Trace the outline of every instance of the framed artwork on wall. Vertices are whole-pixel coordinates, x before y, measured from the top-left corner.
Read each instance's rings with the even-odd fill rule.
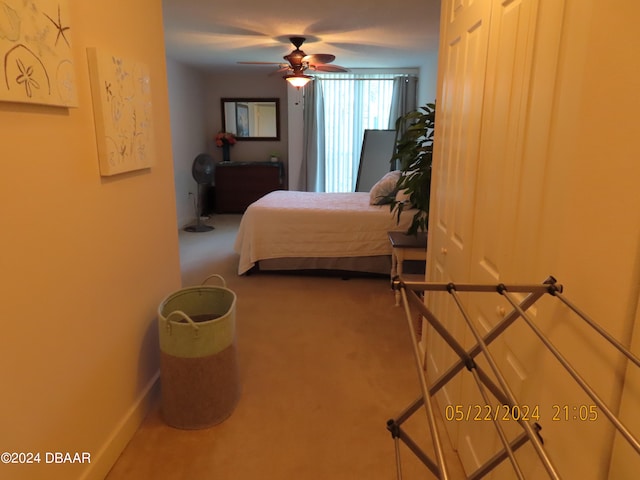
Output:
[[[152,118],[152,102],[148,67],[144,64],[100,51],[94,48],[87,49],[100,170],[101,176],[109,176],[131,171],[150,168],[154,157],[154,136]]]
[[[238,102],[236,105],[236,107],[237,137],[245,137],[249,136],[249,109],[247,104]]]
[[[0,57],[2,64],[2,77],[0,81],[0,101],[27,103],[71,107],[78,105],[74,63],[71,45],[72,30],[67,0],[41,0],[37,2],[20,0],[3,0],[0,4]]]

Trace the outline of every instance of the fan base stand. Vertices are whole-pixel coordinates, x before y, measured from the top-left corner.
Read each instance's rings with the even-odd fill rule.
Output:
[[[205,225],[192,225],[184,228],[185,231],[192,232],[207,232],[213,230],[214,228],[213,226]]]

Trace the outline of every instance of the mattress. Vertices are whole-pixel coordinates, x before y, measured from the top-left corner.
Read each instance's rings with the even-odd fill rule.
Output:
[[[245,274],[260,260],[295,258],[338,258],[380,256],[391,256],[391,247],[387,233],[393,230],[406,231],[415,211],[407,210],[402,214],[399,223],[388,205],[369,205],[370,194],[366,192],[334,193],[286,191],[276,191],[268,194],[249,206],[242,217],[234,247],[239,256],[238,274]]]

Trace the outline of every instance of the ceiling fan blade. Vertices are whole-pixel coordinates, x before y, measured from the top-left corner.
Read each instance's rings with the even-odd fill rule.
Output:
[[[288,66],[280,66],[282,67],[268,74],[270,76],[271,76],[284,72],[291,70],[292,70],[290,66],[286,65]]]
[[[349,70],[343,67],[336,65],[329,65],[322,64],[318,65],[310,65],[308,69],[323,72],[348,72]]]
[[[279,65],[282,63],[280,62],[247,62],[239,61],[238,64],[242,64],[261,65]]]
[[[301,61],[311,64],[325,64],[333,62],[336,58],[335,55],[329,54],[313,54],[307,55]]]

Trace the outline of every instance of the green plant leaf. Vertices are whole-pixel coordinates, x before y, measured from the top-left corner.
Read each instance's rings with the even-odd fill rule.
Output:
[[[397,119],[395,131],[403,133],[396,140],[396,146],[394,154],[390,160],[394,164],[403,172],[396,185],[396,190],[404,191],[408,194],[411,206],[417,210],[406,233],[414,235],[421,231],[426,231],[428,226],[433,146],[435,123],[435,103],[429,103]],[[403,202],[397,202],[394,198],[390,205],[390,209],[394,213],[399,224],[402,212],[408,207]]]

